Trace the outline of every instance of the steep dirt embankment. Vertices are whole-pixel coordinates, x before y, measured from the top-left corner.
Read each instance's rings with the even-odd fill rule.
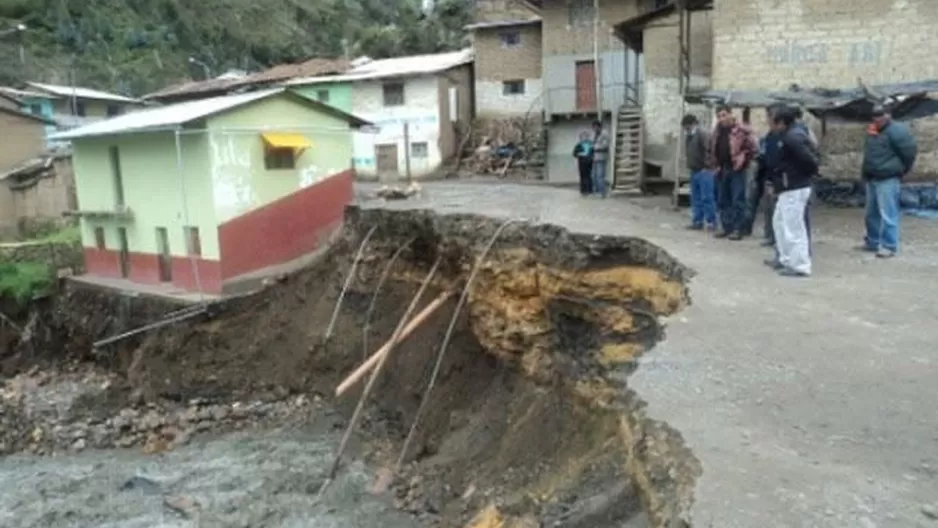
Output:
[[[440,374],[403,469],[392,488],[399,507],[434,525],[486,528],[534,526],[601,527],[626,526],[682,526],[700,467],[676,431],[647,417],[638,398],[625,386],[626,374],[635,368],[635,360],[663,337],[657,317],[678,311],[688,300],[685,282],[691,273],[662,250],[642,240],[572,234],[554,225],[508,225],[483,264],[446,354]],[[110,391],[131,393],[146,401],[258,397],[263,394],[318,393],[330,399],[337,383],[390,336],[432,263],[442,256],[442,267],[421,305],[447,290],[461,292],[472,265],[501,222],[483,217],[433,214],[427,211],[396,212],[349,209],[344,239],[315,267],[285,279],[257,295],[212,306],[211,315],[165,328],[89,356],[88,340],[151,317],[154,307],[145,303],[105,322],[91,313],[115,313],[113,297],[75,288],[60,301],[46,335],[70,336],[70,355],[104,359],[125,377]],[[378,466],[392,466],[417,411],[458,295],[432,316],[391,356],[367,410],[361,453]],[[332,339],[323,337],[342,284],[362,237],[377,225],[344,303]],[[389,277],[379,292],[371,321],[365,319],[381,275],[387,270]],[[358,397],[357,389],[337,403],[349,411]],[[399,258],[388,268],[392,255],[403,246]]]

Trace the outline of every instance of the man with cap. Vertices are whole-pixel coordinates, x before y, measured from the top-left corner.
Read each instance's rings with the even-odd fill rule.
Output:
[[[877,257],[888,258],[895,256],[898,251],[900,231],[900,192],[902,179],[912,170],[917,156],[917,142],[908,127],[903,123],[893,121],[887,109],[881,105],[873,109],[873,119],[867,130],[862,168],[862,175],[866,185],[866,211],[865,215],[866,233],[862,250],[876,253]]]

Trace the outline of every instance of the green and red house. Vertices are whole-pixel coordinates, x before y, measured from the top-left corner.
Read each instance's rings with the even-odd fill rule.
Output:
[[[71,140],[83,243],[87,275],[151,285],[172,285],[174,289],[219,295],[244,279],[258,277],[315,253],[341,225],[344,209],[353,197],[352,130],[369,123],[340,110],[281,88],[182,103],[136,112],[58,134],[53,139]]]

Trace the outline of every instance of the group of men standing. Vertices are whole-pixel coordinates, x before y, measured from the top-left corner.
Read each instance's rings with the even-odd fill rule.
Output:
[[[691,229],[713,231],[716,237],[737,241],[751,235],[761,202],[767,198],[763,245],[774,247],[774,257],[765,262],[782,276],[806,277],[812,274],[812,260],[809,205],[813,182],[818,175],[820,160],[817,139],[805,123],[800,108],[779,104],[766,109],[770,131],[758,141],[750,128],[736,119],[729,107],[718,107],[716,114],[718,122],[712,132],[702,129],[697,118],[689,113],[681,120],[686,133],[686,159],[691,181]],[[897,253],[899,240],[899,200],[901,181],[913,167],[917,153],[916,142],[906,125],[893,121],[885,108],[877,107],[865,141],[862,176],[866,184],[866,233],[860,250],[874,252],[878,257],[889,258]],[[756,163],[755,176],[751,186],[748,175]]]
[[[580,134],[580,141],[574,146],[573,155],[577,162],[580,185],[580,193],[584,196],[597,195],[603,198],[608,197],[608,188],[606,180],[606,174],[610,144],[610,140],[600,121],[593,121],[591,133],[585,131]]]

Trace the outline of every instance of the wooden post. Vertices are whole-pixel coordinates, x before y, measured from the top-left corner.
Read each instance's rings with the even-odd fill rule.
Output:
[[[336,397],[340,397],[359,381],[396,346],[405,339],[433,313],[441,307],[452,296],[452,292],[445,292],[438,297],[410,320],[404,328],[397,335],[383,345],[348,377],[340,383],[335,392]]]

